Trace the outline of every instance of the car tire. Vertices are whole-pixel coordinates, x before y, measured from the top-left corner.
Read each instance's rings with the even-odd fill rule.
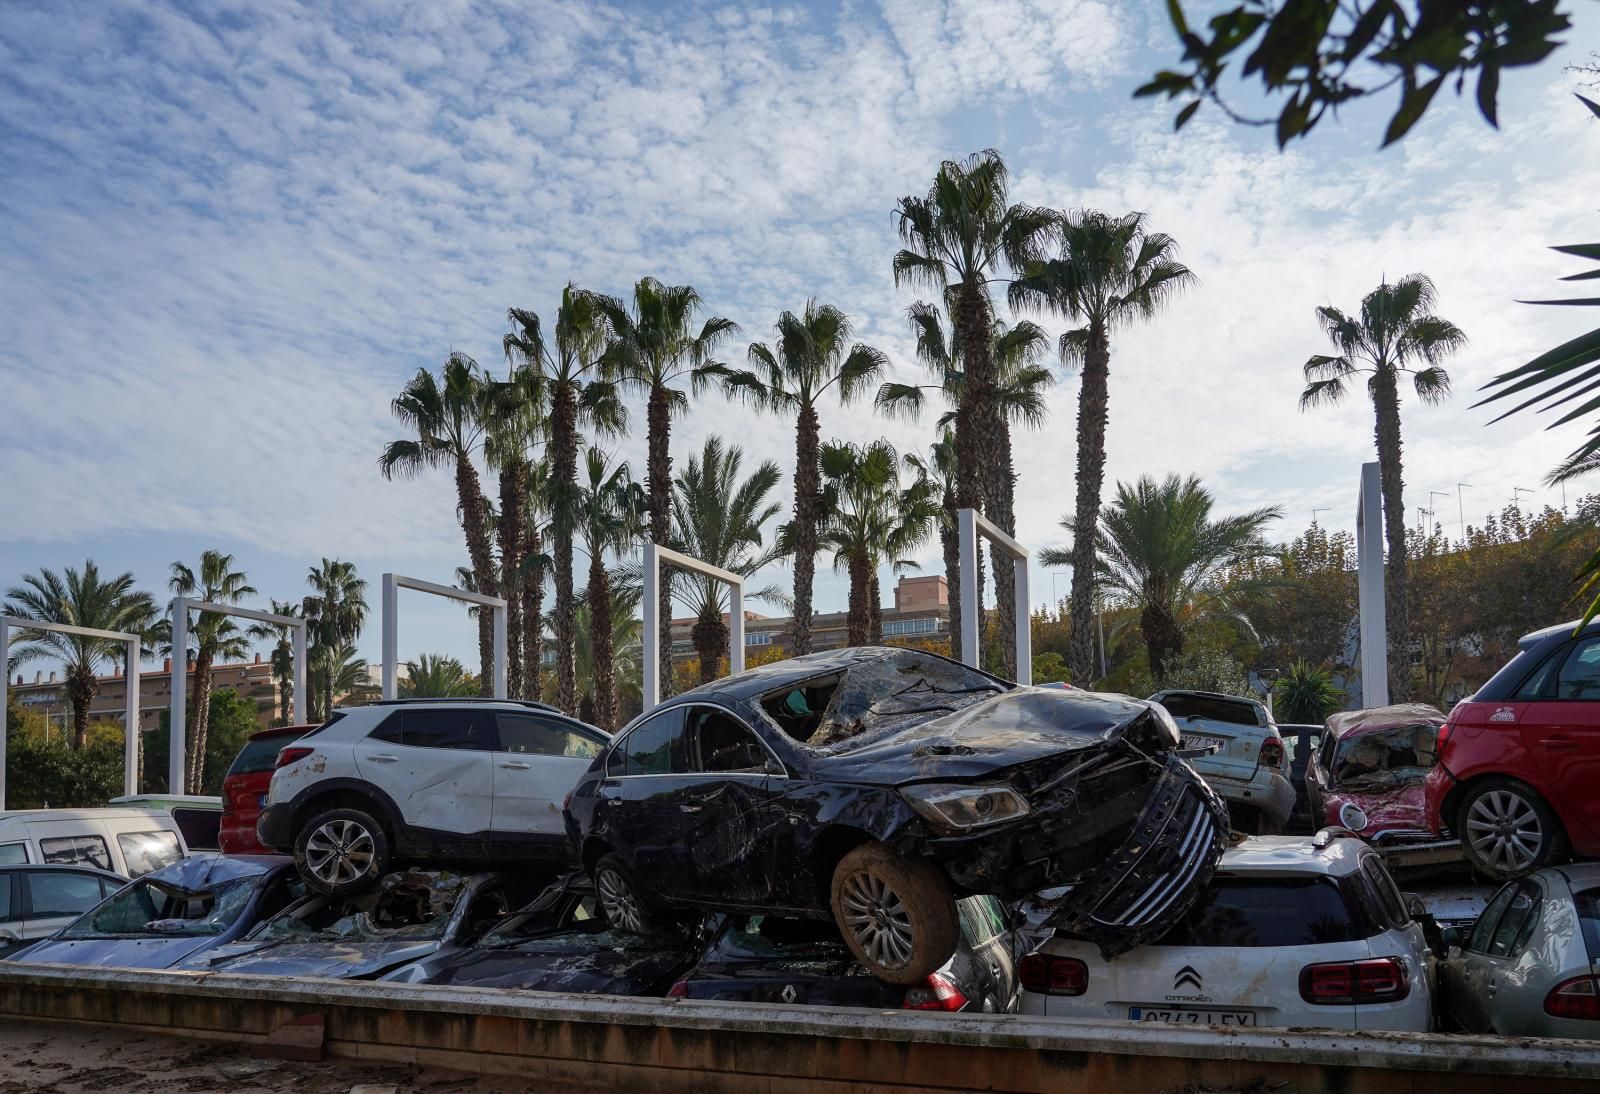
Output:
[[[608,922],[618,929],[639,935],[650,936],[660,933],[667,925],[666,919],[644,895],[631,873],[619,855],[611,853],[600,858],[593,867],[592,875],[597,897]]]
[[[315,814],[301,826],[294,843],[294,858],[297,869],[310,888],[325,895],[344,896],[357,894],[372,889],[389,870],[391,863],[390,841],[381,824],[367,812],[350,808],[338,808]]]
[[[1566,860],[1570,848],[1559,818],[1536,790],[1519,780],[1495,777],[1473,784],[1457,806],[1454,828],[1470,867],[1499,882],[1522,876],[1546,865]]]
[[[901,856],[883,844],[874,842],[855,847],[840,860],[832,875],[831,906],[835,922],[852,953],[869,972],[881,980],[898,985],[917,985],[945,964],[954,953],[960,936],[957,911],[947,876],[931,861]]]

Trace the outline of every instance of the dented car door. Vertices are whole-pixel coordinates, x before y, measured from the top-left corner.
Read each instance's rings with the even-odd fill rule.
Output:
[[[683,877],[686,898],[717,904],[725,901],[741,904],[768,900],[772,897],[775,853],[774,825],[783,821],[772,808],[772,779],[782,777],[783,767],[744,722],[728,710],[711,704],[687,707],[685,746],[686,773],[674,795],[689,869]]]

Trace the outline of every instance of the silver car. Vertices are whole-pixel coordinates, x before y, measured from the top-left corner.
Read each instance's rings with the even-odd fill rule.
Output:
[[[1600,982],[1595,978],[1600,951],[1600,862],[1544,868],[1506,884],[1493,896],[1469,932],[1454,940],[1449,957],[1439,967],[1444,1010],[1464,1031],[1519,1036],[1594,1038],[1600,1035]]]
[[[1204,691],[1164,690],[1149,697],[1170,712],[1180,731],[1184,750],[1209,750],[1208,754],[1189,757],[1189,764],[1226,802],[1234,829],[1250,834],[1274,834],[1282,831],[1292,813],[1296,795],[1290,779],[1289,761],[1282,736],[1264,704],[1246,697]]]

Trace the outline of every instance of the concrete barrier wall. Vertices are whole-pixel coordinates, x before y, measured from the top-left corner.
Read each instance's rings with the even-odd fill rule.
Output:
[[[551,1091],[607,1089],[714,1094],[825,1094],[992,1090],[1065,1094],[1113,1094],[1198,1087],[1245,1088],[1258,1081],[1270,1089],[1348,1094],[1450,1090],[1451,1094],[1503,1093],[1537,1086],[1542,1094],[1593,1089],[1600,1080],[1600,1044],[1551,1040],[1320,1031],[1210,1029],[1062,1023],[1015,1015],[954,1015],[511,992],[494,990],[0,963],[0,1018],[81,1022],[254,1044],[297,1021],[321,1022],[327,1054],[516,1075]]]

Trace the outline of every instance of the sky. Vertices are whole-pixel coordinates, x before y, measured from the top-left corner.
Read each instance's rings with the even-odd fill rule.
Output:
[[[1448,89],[1400,146],[1377,150],[1391,101],[1353,107],[1281,153],[1269,129],[1235,126],[1210,109],[1174,135],[1171,107],[1130,93],[1179,54],[1162,5],[1072,0],[893,0],[784,5],[464,0],[251,3],[7,0],[0,15],[0,587],[89,559],[162,591],[171,561],[229,550],[265,600],[303,597],[306,571],[326,556],[353,560],[376,589],[384,570],[447,583],[465,558],[449,474],[385,482],[375,464],[385,442],[405,435],[388,404],[410,376],[460,350],[498,372],[509,306],[552,317],[565,282],[624,296],[642,275],[697,287],[710,313],[740,324],[725,359],[735,362],[810,296],[843,308],[901,381],[921,377],[904,311],[919,295],[892,283],[896,199],[925,192],[940,161],[995,147],[1013,172],[1012,199],[1064,209],[1137,210],[1174,239],[1199,282],[1153,322],[1118,332],[1113,342],[1107,484],[1174,472],[1199,474],[1223,513],[1281,505],[1273,537],[1287,541],[1311,521],[1353,529],[1359,464],[1373,457],[1371,409],[1360,390],[1342,408],[1299,413],[1300,365],[1325,349],[1314,308],[1352,308],[1382,279],[1422,270],[1471,344],[1448,364],[1457,393],[1442,407],[1403,403],[1408,520],[1427,507],[1449,532],[1503,508],[1519,487],[1524,508],[1562,503],[1541,477],[1579,438],[1524,417],[1494,425],[1473,394],[1490,377],[1593,325],[1581,311],[1525,306],[1582,265],[1547,248],[1596,238],[1600,129],[1570,96],[1578,80],[1562,68],[1600,49],[1600,10],[1575,1],[1568,45],[1547,63],[1504,74],[1498,132]],[[1077,376],[1059,367],[1045,428],[1016,436],[1018,539],[1034,550],[1067,542],[1057,523],[1072,504]],[[782,467],[787,508],[793,425],[703,395],[673,429],[678,465],[715,432]],[[400,656],[443,651],[474,661],[475,627],[460,608],[409,592],[402,597]],[[825,436],[925,449],[933,422],[885,422],[863,404],[822,408]],[[846,582],[821,564],[818,609],[843,610]],[[1067,575],[1033,566],[1035,600],[1066,594]],[[638,408],[619,453],[643,468],[643,412]],[[927,573],[941,569],[936,541],[920,554]],[[375,619],[360,648],[377,660]],[[1055,336],[1062,320],[1032,315]]]

